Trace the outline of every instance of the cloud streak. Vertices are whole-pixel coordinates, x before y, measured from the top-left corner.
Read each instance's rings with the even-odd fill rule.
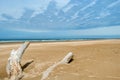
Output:
[[[33,29],[29,29],[23,28],[25,29],[21,28],[23,29],[20,28],[12,29],[13,31],[26,32],[39,33],[45,33],[52,32],[56,32],[61,34],[62,33],[68,33],[70,35],[72,34],[77,35],[120,35],[120,31],[118,30],[120,30],[120,26],[108,26],[110,27],[106,26],[108,27],[102,27],[89,29],[76,30],[78,29],[74,30],[43,30]]]
[[[16,19],[20,18],[23,14],[24,13],[24,9],[26,8],[35,10],[35,11],[34,15],[38,13],[39,12],[40,13],[44,11],[47,7],[49,3],[51,0],[43,0],[45,1],[41,0],[30,0],[32,1],[25,0],[27,1],[23,0],[16,0],[18,1],[14,0],[10,1],[6,0],[8,1],[5,0],[1,2],[0,5],[1,5],[0,8],[0,14],[6,14],[11,16]],[[7,8],[6,6],[7,4]]]
[[[71,0],[53,0],[56,1],[57,8],[60,9],[67,5],[70,1]]]
[[[118,4],[120,4],[120,0],[118,0],[108,5],[107,8],[111,8],[117,5]]]
[[[14,31],[24,32],[27,33],[27,32],[34,33],[39,33],[50,32],[52,30],[39,30],[31,29],[21,28],[17,28],[15,29],[11,29]]]
[[[97,0],[95,0],[93,1],[86,6],[81,9],[81,11],[83,11],[90,7],[91,7],[96,4]]]
[[[51,1],[55,1],[56,3],[57,8],[60,9],[67,5],[68,4],[70,0],[43,0],[45,1],[41,0],[29,0],[31,1],[25,0],[27,1],[23,0],[16,0],[18,1],[14,0],[10,1],[6,0],[2,1],[0,1],[0,17],[2,13],[3,14],[6,14],[11,16],[16,19],[18,19],[23,15],[25,7],[26,8],[34,10],[34,12],[32,16],[30,17],[34,17],[38,14],[42,13],[46,10],[48,6]],[[6,6],[7,4],[7,8]]]

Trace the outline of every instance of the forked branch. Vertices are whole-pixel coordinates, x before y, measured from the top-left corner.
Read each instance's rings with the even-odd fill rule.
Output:
[[[21,62],[21,58],[25,50],[29,44],[29,42],[25,42],[24,44],[20,46],[21,47],[16,50],[13,49],[10,54],[10,58],[9,56],[8,61],[6,69],[8,76],[10,80],[20,80],[21,79],[23,75],[22,74]]]

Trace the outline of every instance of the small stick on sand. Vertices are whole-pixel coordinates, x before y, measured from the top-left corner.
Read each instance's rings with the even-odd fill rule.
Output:
[[[29,42],[25,42],[24,44],[20,46],[21,47],[16,50],[13,49],[11,52],[10,57],[9,56],[8,61],[6,69],[8,76],[10,80],[20,80],[21,79],[23,75],[22,74],[21,62],[21,58],[25,50],[29,44]]]
[[[59,65],[64,64],[68,64],[71,60],[73,56],[72,52],[69,52],[62,60],[49,67],[46,71],[43,72],[41,80],[45,80],[53,70],[53,69]]]

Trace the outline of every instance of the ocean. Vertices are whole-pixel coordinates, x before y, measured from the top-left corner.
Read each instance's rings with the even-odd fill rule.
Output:
[[[77,41],[77,40],[81,40],[82,42],[83,40],[106,40],[106,39],[115,39],[115,38],[73,38],[73,39],[68,38],[68,39],[0,39],[0,43],[4,43],[4,42],[25,42],[25,41],[30,41],[30,42],[61,42],[61,41]],[[116,39],[117,39],[117,38]]]

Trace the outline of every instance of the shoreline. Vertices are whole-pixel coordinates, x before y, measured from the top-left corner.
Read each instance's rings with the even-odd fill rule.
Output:
[[[81,41],[107,41],[120,40],[120,39],[73,39],[69,40],[4,40],[0,41],[0,45],[2,43],[22,43],[26,41],[28,41],[32,43],[40,43],[38,42],[43,43],[56,42],[73,42],[78,41],[76,42]]]

